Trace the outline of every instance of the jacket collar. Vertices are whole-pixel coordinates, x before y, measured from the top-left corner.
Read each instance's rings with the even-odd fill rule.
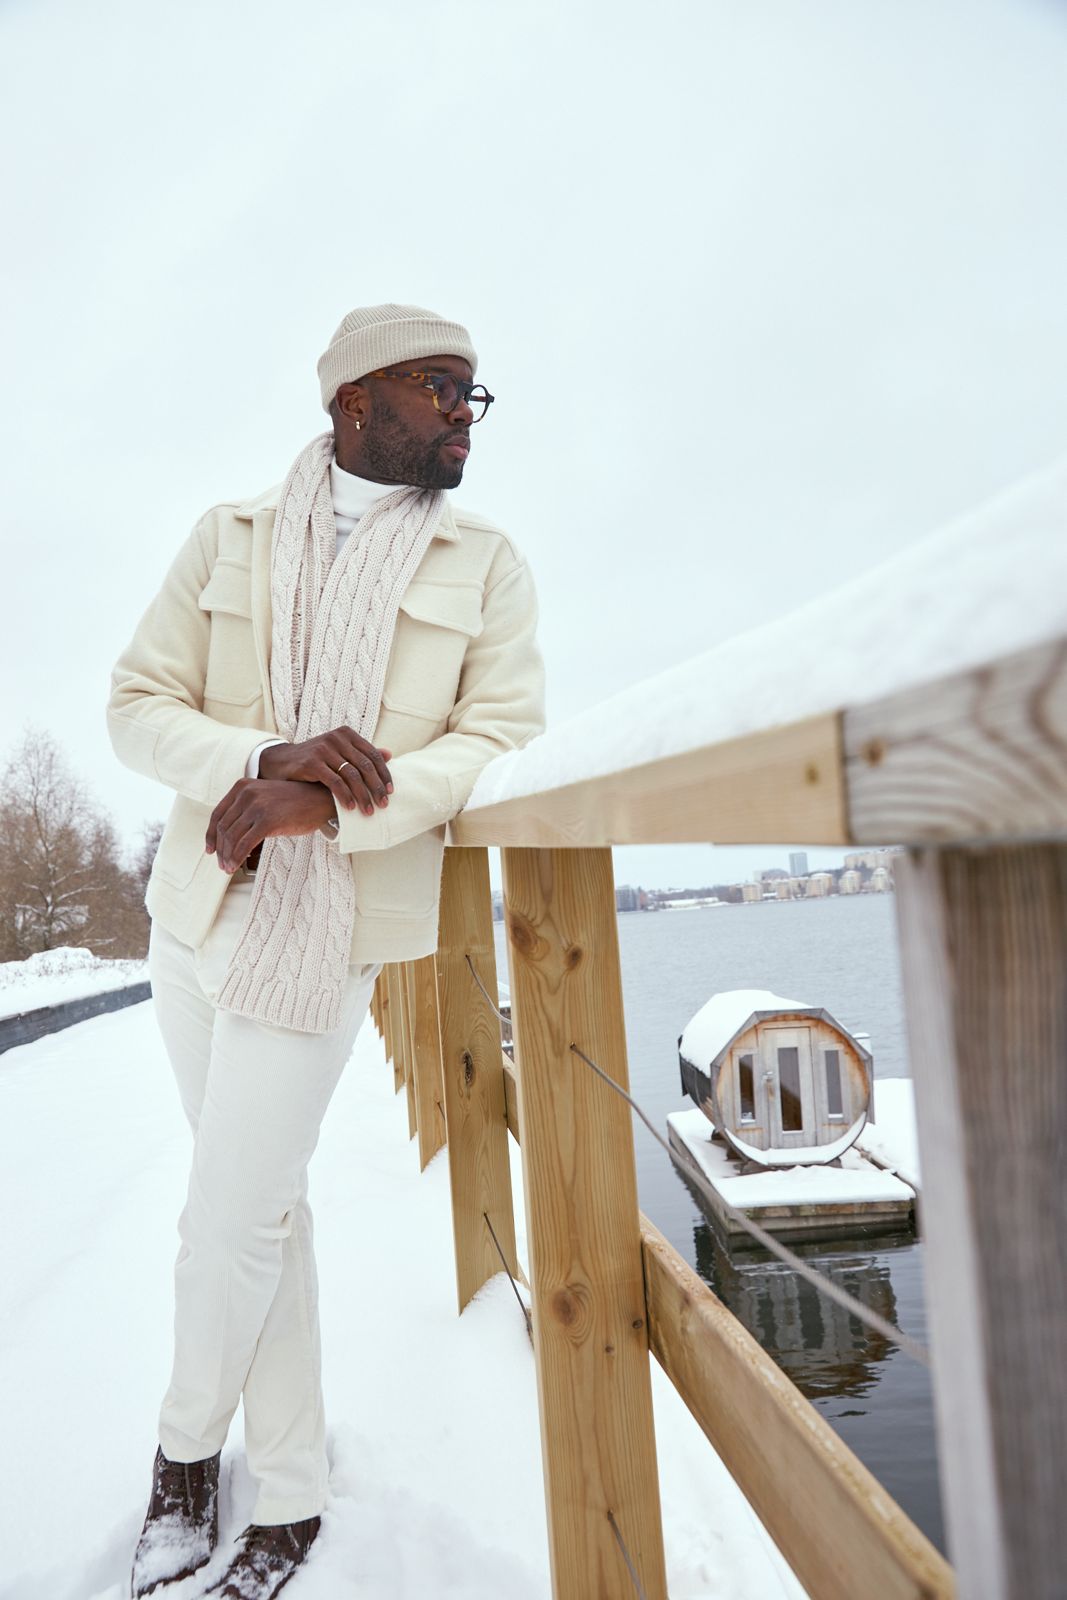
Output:
[[[269,513],[272,519],[276,511],[284,484],[277,484],[259,495],[243,501],[234,508],[234,515],[242,520],[253,521],[261,514]],[[442,516],[433,538],[457,543],[460,537],[450,499],[446,498]]]

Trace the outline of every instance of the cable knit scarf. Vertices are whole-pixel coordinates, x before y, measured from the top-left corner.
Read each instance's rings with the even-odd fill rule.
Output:
[[[438,525],[444,504],[444,492],[400,489],[383,497],[364,516],[336,560],[336,530],[329,483],[334,437],[326,432],[306,447],[290,469],[275,517],[271,559],[272,638],[271,689],[279,734],[296,743],[345,724],[371,740],[379,717],[384,678],[401,599]],[[305,836],[265,840],[248,916],[218,997],[220,1007],[260,1021],[310,1033],[324,1033],[338,1027],[356,912],[350,858],[317,831]]]

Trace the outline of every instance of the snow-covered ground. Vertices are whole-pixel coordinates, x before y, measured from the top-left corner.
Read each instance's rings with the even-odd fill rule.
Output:
[[[0,1018],[148,981],[147,962],[132,960],[103,960],[82,947],[62,947],[32,956],[24,960],[0,963]]]
[[[0,1167],[8,1184],[9,1221],[0,1234],[0,1276],[5,1295],[0,1360],[5,1478],[0,1600],[124,1600],[155,1447],[155,1415],[169,1369],[170,1277],[190,1141],[148,1003],[95,1019],[7,1053],[0,1061]],[[308,1565],[286,1590],[286,1600],[500,1600],[544,1600],[549,1586],[534,1368],[523,1322],[506,1279],[497,1277],[460,1318],[456,1316],[447,1167],[441,1156],[420,1176],[403,1097],[396,1098],[381,1044],[368,1021],[326,1120],[311,1179],[321,1277],[324,1366],[332,1464],[331,1499]],[[800,1589],[672,1388],[652,1364],[669,1586],[673,1600],[797,1600]],[[253,1501],[237,1422],[224,1457],[223,1546],[206,1577],[167,1589],[168,1600],[194,1600],[225,1559],[225,1545],[247,1522]],[[521,1193],[516,1163],[517,1223],[522,1230]]]

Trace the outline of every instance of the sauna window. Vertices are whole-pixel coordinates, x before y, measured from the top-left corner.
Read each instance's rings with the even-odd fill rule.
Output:
[[[780,1090],[781,1124],[783,1132],[803,1131],[803,1121],[800,1082],[799,1051],[797,1047],[783,1047],[778,1049],[779,1086]]]
[[[753,1054],[747,1053],[738,1057],[740,1124],[754,1124],[756,1120],[754,1100],[754,1079]]]
[[[827,1109],[828,1118],[832,1120],[844,1120],[840,1068],[840,1052],[835,1049],[829,1049],[824,1052],[826,1083]]]

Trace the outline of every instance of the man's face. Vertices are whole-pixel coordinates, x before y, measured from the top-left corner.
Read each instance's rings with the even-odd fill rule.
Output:
[[[367,378],[360,380],[370,396],[370,409],[362,440],[362,457],[365,468],[379,480],[431,489],[449,489],[459,485],[470,446],[469,432],[473,413],[461,399],[448,413],[435,407],[433,392],[414,379]],[[468,361],[450,355],[399,362],[381,370],[392,373],[419,372],[450,374],[469,383],[473,377]]]

